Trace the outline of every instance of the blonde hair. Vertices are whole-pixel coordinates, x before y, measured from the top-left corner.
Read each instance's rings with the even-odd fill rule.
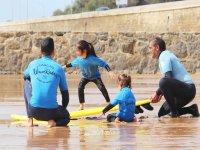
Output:
[[[131,76],[130,76],[126,74],[122,74],[118,76],[118,81],[121,87],[124,88],[122,87],[127,87],[131,89],[132,88],[131,81]]]

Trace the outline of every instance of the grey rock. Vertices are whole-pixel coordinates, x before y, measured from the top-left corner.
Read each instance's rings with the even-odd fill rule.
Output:
[[[99,32],[98,39],[100,40],[107,41],[108,39],[108,32],[101,32],[100,34]]]
[[[111,38],[110,40],[109,38],[108,45],[109,47],[108,52],[113,52],[111,53],[116,52],[119,50],[119,44],[115,39]]]
[[[57,62],[63,65],[73,60],[77,57],[75,51],[75,46],[78,42],[78,41],[83,39],[93,43],[96,52],[99,57],[107,62],[113,71],[130,73],[155,73],[159,72],[157,60],[153,60],[148,57],[148,40],[154,36],[160,36],[165,40],[167,45],[167,49],[173,52],[180,60],[184,65],[187,70],[192,73],[200,72],[200,33],[161,33],[157,34],[153,33],[142,32],[138,33],[124,32],[119,33],[115,32],[98,32],[100,33],[92,32],[47,32],[0,32],[0,73],[14,73],[23,72],[27,67],[30,62],[40,56],[40,44],[42,39],[48,36],[52,37],[54,39],[55,43],[56,54],[54,58]],[[80,70],[73,69],[69,69],[67,73],[80,73]],[[105,71],[103,68],[101,71]]]
[[[4,56],[4,45],[0,44],[0,57],[3,56]]]
[[[121,48],[122,48],[122,52],[132,54],[134,53],[133,43],[131,42],[124,42],[126,43],[122,43]]]

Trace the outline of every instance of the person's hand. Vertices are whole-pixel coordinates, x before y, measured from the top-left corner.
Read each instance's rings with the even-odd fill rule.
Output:
[[[101,115],[96,118],[100,119],[104,116],[106,115],[103,113]]]
[[[64,70],[65,72],[67,68],[66,69],[66,65],[62,66],[62,67]]]
[[[110,78],[113,79],[114,79],[116,75],[111,71],[108,73]]]
[[[162,96],[163,95],[157,95],[156,93],[152,95],[150,99],[152,103],[157,103],[161,100]]]
[[[117,117],[115,120],[116,123],[120,123],[120,118]]]

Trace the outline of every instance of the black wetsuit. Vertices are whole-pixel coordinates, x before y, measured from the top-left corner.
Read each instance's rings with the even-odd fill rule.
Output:
[[[162,95],[164,96],[166,100],[160,109],[158,113],[159,118],[160,117],[170,113],[171,112],[172,117],[175,117],[180,116],[186,114],[191,114],[196,117],[200,116],[199,115],[198,112],[194,112],[197,111],[192,108],[196,106],[194,105],[193,105],[189,107],[183,107],[185,106],[193,100],[196,94],[196,89],[194,84],[188,84],[175,79],[173,79],[172,71],[168,71],[170,72],[166,72],[164,77],[160,80],[159,85],[159,87],[156,93],[158,94],[156,95]]]
[[[69,102],[69,96],[68,91],[62,92],[62,106],[60,106],[57,108],[53,109],[39,108],[33,107],[30,105],[30,101],[32,96],[32,88],[31,84],[30,79],[25,79],[24,84],[24,95],[26,107],[27,115],[30,118],[34,118],[38,120],[46,121],[53,120],[56,122],[56,126],[66,126],[70,121],[70,115],[66,108]]]

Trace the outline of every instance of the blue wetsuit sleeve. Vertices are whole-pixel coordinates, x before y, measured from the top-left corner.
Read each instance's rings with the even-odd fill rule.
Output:
[[[104,61],[101,59],[97,57],[95,57],[95,61],[97,66],[102,67],[106,67],[108,64]]]
[[[78,67],[79,65],[80,60],[81,59],[77,58],[70,63],[71,65],[71,67]]]
[[[111,100],[111,105],[116,106],[118,103],[119,105],[119,100],[116,98],[114,98],[112,102]]]

